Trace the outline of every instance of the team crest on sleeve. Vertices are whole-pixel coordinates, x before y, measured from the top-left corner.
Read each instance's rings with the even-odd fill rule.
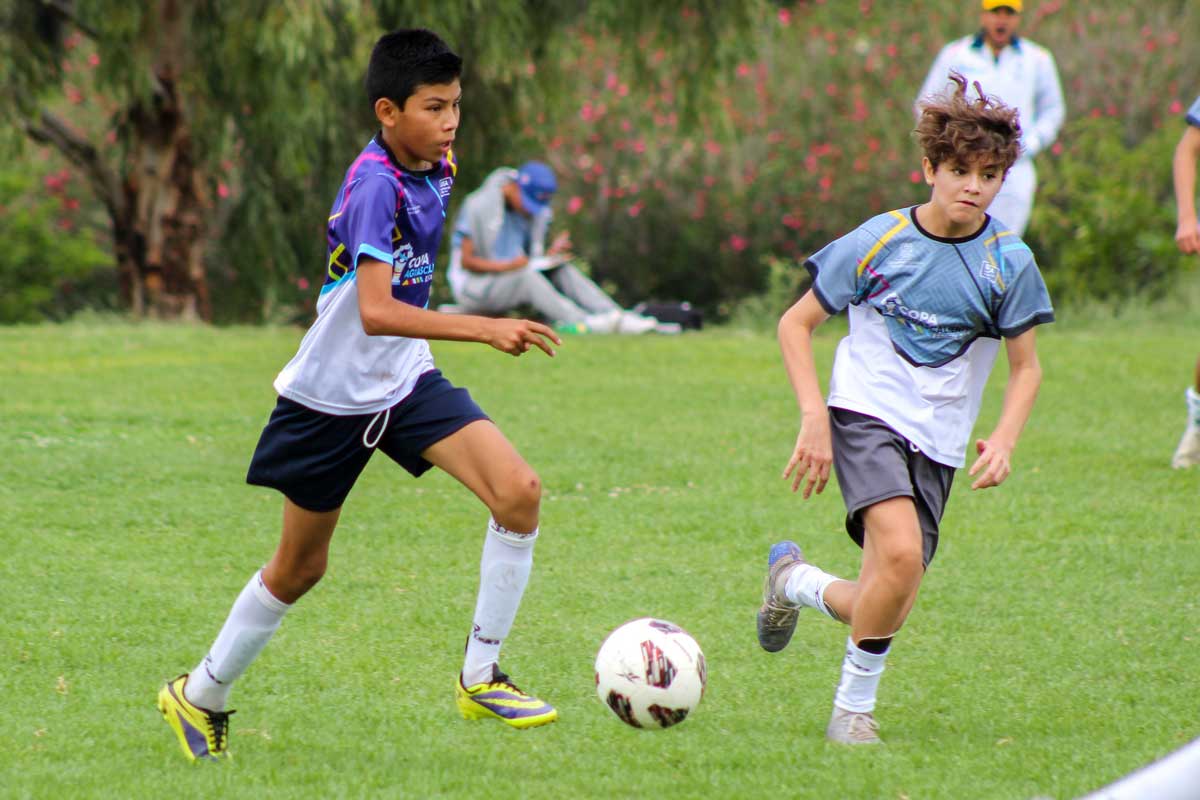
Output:
[[[994,286],[1002,292],[1005,287],[1000,268],[989,260],[982,261],[979,274],[981,278]]]
[[[414,255],[414,250],[411,244],[405,243],[396,248],[393,253],[394,260],[392,281],[393,285],[410,286],[432,282],[434,268],[433,261],[428,252]]]

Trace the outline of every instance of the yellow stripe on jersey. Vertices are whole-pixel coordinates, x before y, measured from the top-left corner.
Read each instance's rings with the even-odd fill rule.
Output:
[[[330,255],[327,269],[329,278],[336,281],[345,276],[349,270],[349,266],[343,264],[338,260],[340,255],[345,252],[346,249],[344,244],[339,243],[336,249]],[[340,272],[335,272],[335,268],[340,269]]]
[[[888,213],[898,220],[897,224],[884,234],[867,253],[858,266],[857,275],[860,276],[865,269],[886,243],[909,224],[907,216],[900,211],[894,210]]]
[[[1007,290],[1003,279],[1003,274],[993,255],[991,249],[987,246],[995,243],[1000,237],[1016,235],[1011,231],[1005,230],[998,233],[984,242],[985,252],[987,256],[988,262],[996,271],[996,283],[1002,292]]]

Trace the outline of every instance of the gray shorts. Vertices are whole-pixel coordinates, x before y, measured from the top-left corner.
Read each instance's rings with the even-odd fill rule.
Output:
[[[865,532],[861,514],[867,507],[893,497],[906,496],[913,498],[923,536],[923,560],[926,567],[931,562],[938,545],[940,520],[952,485],[955,469],[928,458],[914,445],[880,419],[846,409],[830,407],[830,413],[834,466],[847,510],[846,529],[851,538],[862,548]]]

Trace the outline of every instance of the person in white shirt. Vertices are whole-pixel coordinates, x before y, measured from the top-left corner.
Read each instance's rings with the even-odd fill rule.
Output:
[[[1173,181],[1177,205],[1178,223],[1175,237],[1179,250],[1186,254],[1200,254],[1200,227],[1195,200],[1197,167],[1200,163],[1200,96],[1186,112],[1186,126],[1174,152],[1173,161]],[[1178,469],[1200,465],[1200,357],[1195,364],[1194,384],[1186,389],[1187,421],[1184,432],[1172,458],[1171,467]]]
[[[1053,57],[1047,49],[1018,35],[1024,0],[982,0],[981,26],[979,32],[947,44],[936,58],[918,95],[916,104],[947,89],[950,72],[958,72],[970,83],[979,82],[985,91],[1018,111],[1022,132],[1022,155],[1007,174],[1003,188],[992,204],[989,212],[1019,236],[1024,235],[1031,213],[1036,186],[1036,173],[1032,158],[1055,142],[1064,119],[1065,107],[1059,74]]]

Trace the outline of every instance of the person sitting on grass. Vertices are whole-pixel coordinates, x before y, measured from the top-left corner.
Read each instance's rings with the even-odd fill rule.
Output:
[[[938,544],[939,526],[956,469],[962,466],[985,384],[1003,340],[1010,370],[1000,418],[988,437],[976,440],[973,490],[996,486],[1009,477],[1013,450],[1033,407],[1042,375],[1035,347],[1035,326],[1053,321],[1052,304],[1030,249],[1009,229],[986,212],[1020,153],[1018,112],[983,93],[969,97],[966,79],[953,73],[954,90],[925,101],[916,130],[931,196],[925,204],[876,216],[814,254],[807,263],[814,285],[780,319],[778,331],[784,363],[801,411],[801,428],[783,475],[805,499],[824,490],[833,464],[847,509],[846,530],[863,552],[857,580],[840,579],[807,562],[795,542],[783,540],[770,547],[762,604],[757,615],[758,642],[768,652],[779,652],[791,641],[800,609],[811,607],[850,628],[826,737],[852,745],[880,743],[874,713],[877,688],[892,641],[907,617]],[[829,315],[848,310],[850,332],[837,347],[827,401],[822,398],[812,351],[813,332]]]
[[[321,579],[344,500],[377,448],[416,477],[436,465],[459,480],[489,508],[474,618],[455,692],[459,712],[468,719],[494,718],[519,729],[554,722],[558,714],[552,706],[520,690],[498,667],[499,649],[509,633],[529,577],[538,527],[541,482],[535,473],[464,389],[454,387],[435,367],[427,339],[481,342],[516,357],[536,347],[554,356],[550,343],[562,342],[548,326],[525,320],[446,315],[427,310],[434,265],[456,167],[451,147],[459,121],[461,59],[430,30],[410,29],[386,34],[374,45],[365,85],[380,129],[348,169],[327,221],[328,258],[315,321],[274,383],[280,397],[254,452],[246,481],[277,489],[284,495],[282,534],[274,556],[246,583],[209,651],[193,670],[165,683],[158,695],[158,706],[189,760],[217,760],[228,755],[228,697],[233,684],[263,649],[292,605]],[[446,536],[448,531],[409,531],[402,512],[393,534]],[[188,568],[186,554],[178,554],[180,574]]]
[[[657,330],[658,320],[625,310],[572,263],[570,232],[562,231],[547,248],[545,242],[552,219],[551,199],[558,187],[554,171],[543,162],[529,161],[516,170],[504,166],[493,171],[480,187],[466,197],[455,220],[448,280],[456,304],[468,313],[504,314],[522,305],[530,306],[561,330],[576,332],[639,334]]]

